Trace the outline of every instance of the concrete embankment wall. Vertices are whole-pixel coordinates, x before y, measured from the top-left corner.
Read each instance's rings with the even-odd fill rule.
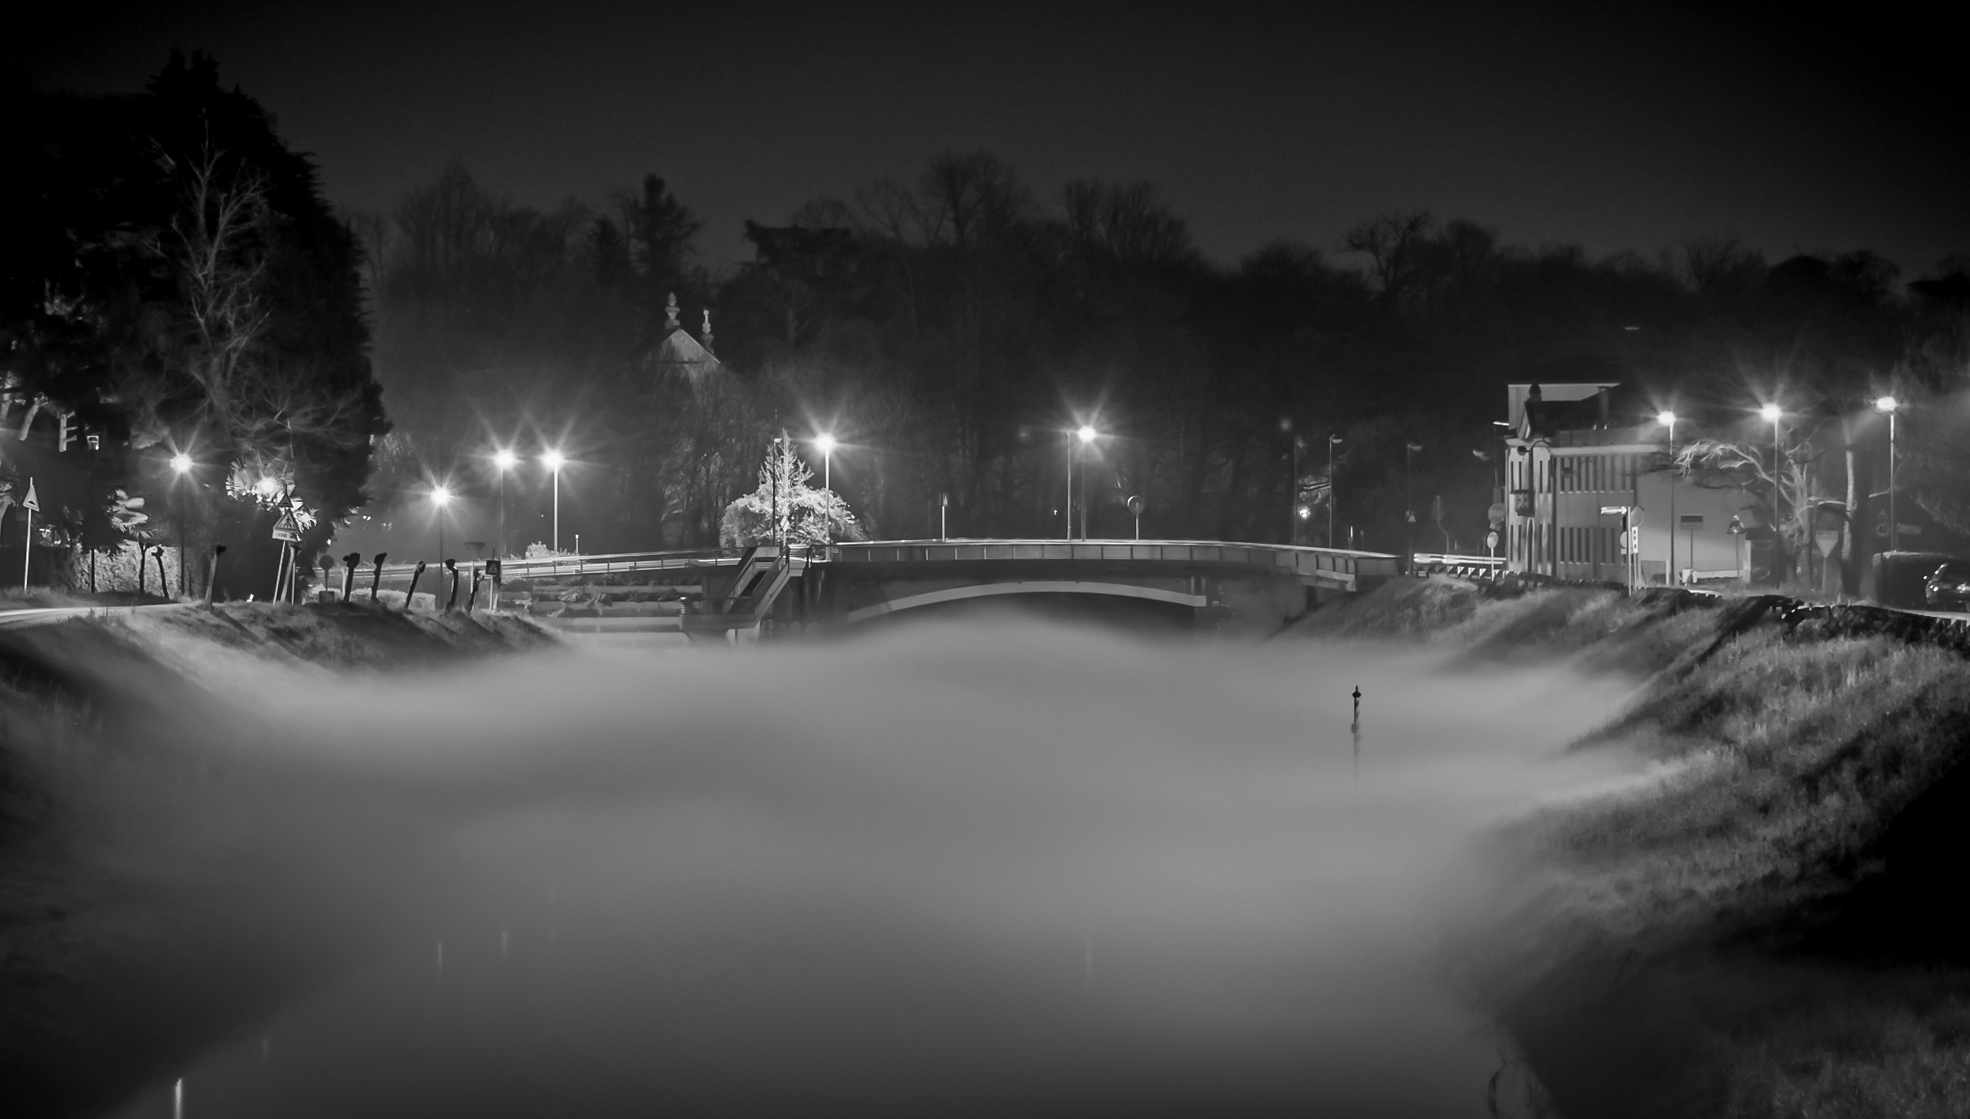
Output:
[[[308,910],[284,899],[281,877],[252,863],[266,851],[212,859],[214,836],[227,826],[197,806],[218,805],[229,811],[269,790],[222,780],[229,756],[210,747],[218,735],[280,737],[279,722],[242,728],[226,702],[227,687],[296,688],[331,671],[400,675],[553,643],[554,639],[521,618],[412,615],[357,606],[226,605],[162,611],[109,611],[100,616],[0,631],[0,1101],[7,1116],[87,1114],[334,967],[333,949],[307,934]]]

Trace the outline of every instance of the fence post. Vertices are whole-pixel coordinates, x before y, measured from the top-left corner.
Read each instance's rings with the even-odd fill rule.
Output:
[[[417,585],[427,566],[426,561],[418,560],[415,565],[409,587],[407,591],[405,613],[411,612]]]

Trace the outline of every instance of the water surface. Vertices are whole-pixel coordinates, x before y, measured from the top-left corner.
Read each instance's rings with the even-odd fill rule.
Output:
[[[898,628],[862,641],[728,649],[612,649],[511,659],[455,673],[240,693],[266,722],[230,747],[267,803],[269,846],[309,852],[294,877],[362,899],[334,917],[382,948],[367,965],[139,1094],[122,1116],[470,1115],[1196,1113],[1481,1116],[1500,1050],[1489,1028],[1439,981],[1437,945],[1473,831],[1606,763],[1559,757],[1564,741],[1611,714],[1624,689],[1558,672],[1444,674],[1429,654],[1364,646],[1153,642],[1026,621]],[[1365,697],[1354,734],[1350,689]]]

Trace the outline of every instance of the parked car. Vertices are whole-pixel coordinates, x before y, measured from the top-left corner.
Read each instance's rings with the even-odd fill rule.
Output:
[[[1943,563],[1925,580],[1924,595],[1928,608],[1936,610],[1970,610],[1970,561],[1957,560]]]

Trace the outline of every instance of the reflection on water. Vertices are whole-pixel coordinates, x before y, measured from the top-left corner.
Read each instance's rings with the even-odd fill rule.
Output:
[[[306,875],[369,890],[347,921],[392,946],[368,966],[183,1069],[183,1116],[1021,1113],[1480,1115],[1499,1050],[1484,1025],[1433,982],[1429,954],[1463,842],[1483,820],[1580,774],[1554,761],[1561,742],[1610,713],[1619,689],[1560,675],[1438,675],[1424,655],[1305,645],[1154,644],[1023,621],[897,629],[865,641],[727,650],[622,650],[541,656],[384,686],[368,680],[279,698],[282,725],[334,731],[238,745],[257,767],[283,774],[278,844],[307,843]],[[127,1104],[127,1117],[171,1114],[176,1074]]]

